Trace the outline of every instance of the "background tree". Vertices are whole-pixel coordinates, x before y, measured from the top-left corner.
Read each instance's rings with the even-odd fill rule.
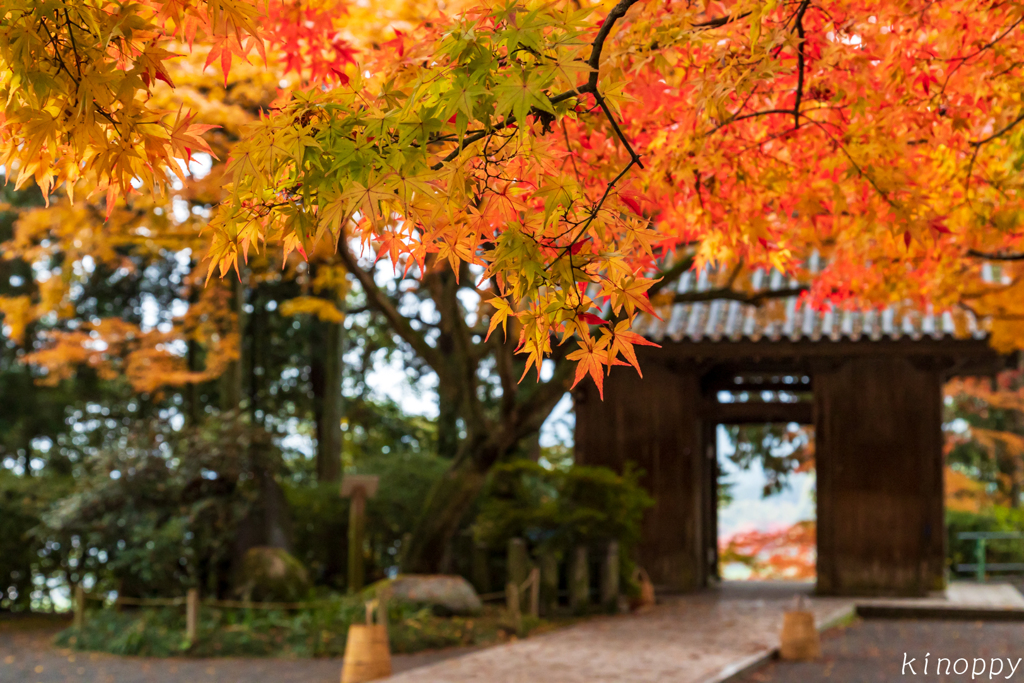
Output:
[[[917,306],[964,307],[992,318],[993,341],[1003,349],[1018,343],[1020,121],[1021,8],[996,2],[804,0],[653,4],[622,0],[613,5],[517,3],[461,7],[379,32],[380,40],[339,45],[334,21],[352,19],[310,8],[310,31],[277,29],[288,9],[270,4],[264,42],[256,39],[263,9],[247,2],[182,7],[144,4],[124,9],[145,31],[144,41],[129,35],[104,52],[111,16],[80,22],[35,6],[13,6],[0,41],[8,106],[2,126],[5,159],[47,191],[61,182],[70,193],[82,165],[83,194],[105,192],[110,217],[137,177],[148,187],[174,186],[166,170],[217,135],[183,114],[146,128],[116,127],[156,113],[172,39],[200,38],[195,46],[229,73],[233,58],[281,45],[290,68],[316,84],[289,94],[237,136],[210,208],[208,258],[219,274],[250,280],[244,258],[257,253],[300,266],[326,243],[358,284],[357,305],[371,307],[438,380],[440,450],[452,455],[452,469],[433,495],[409,555],[413,568],[433,568],[487,471],[531,437],[567,386],[588,376],[600,387],[612,365],[636,364],[634,321],[682,298],[727,298],[757,306],[765,297],[746,286],[742,271],[772,266],[798,277],[815,305],[863,305],[901,300]],[[88,108],[76,59],[85,53],[90,72],[120,78],[123,86],[96,100],[103,112]],[[674,294],[673,279],[692,267],[715,268],[716,285],[709,292]],[[404,288],[432,301],[437,317],[425,322],[399,304]],[[540,374],[546,358],[554,361],[551,379],[519,384],[520,368]],[[246,359],[232,359],[229,332],[217,334],[236,379]],[[401,275],[397,287],[363,259],[373,256]],[[152,336],[148,355],[178,365]],[[814,251],[828,264],[813,274],[805,265]],[[234,288],[236,329],[247,300]],[[998,261],[994,279],[982,277],[984,261]],[[29,63],[11,46],[35,49]],[[498,382],[478,378],[492,366]],[[24,143],[44,123],[46,134]]]

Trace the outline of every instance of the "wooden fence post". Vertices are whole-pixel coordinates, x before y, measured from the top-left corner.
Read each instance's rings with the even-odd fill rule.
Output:
[[[74,591],[74,603],[73,607],[74,611],[73,622],[74,629],[81,631],[84,626],[85,620],[85,592],[84,587],[80,584],[76,584]]]
[[[556,555],[550,550],[542,553],[540,557],[540,594],[541,605],[544,616],[549,617],[557,610],[558,602],[558,563]]]
[[[507,562],[508,582],[516,583],[517,589],[528,578],[529,570],[529,561],[527,550],[526,541],[521,538],[513,538],[508,541],[507,554]]]
[[[187,590],[186,603],[186,639],[191,643],[196,641],[198,629],[199,607],[199,592],[197,588],[191,588]]]
[[[511,581],[506,584],[506,606],[517,635],[522,633],[521,599],[519,589],[519,585]]]
[[[482,594],[491,592],[491,586],[490,579],[488,549],[484,545],[475,544],[473,549],[472,560],[472,571],[473,582],[478,593]]]
[[[613,613],[618,612],[618,599],[620,587],[620,567],[619,546],[618,542],[613,540],[608,543],[601,579],[601,600],[603,608],[607,611]]]
[[[530,613],[533,618],[538,618],[540,613],[540,570],[536,567],[531,569],[529,583],[530,581]]]
[[[570,567],[569,596],[570,606],[574,613],[584,612],[589,603],[589,572],[587,547],[579,544],[574,550]]]

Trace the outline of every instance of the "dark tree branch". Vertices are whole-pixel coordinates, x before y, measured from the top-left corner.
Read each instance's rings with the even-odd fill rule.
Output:
[[[744,12],[737,15],[728,15],[703,22],[692,24],[693,28],[718,28],[728,24],[745,18],[749,16],[751,12]]]
[[[792,297],[802,294],[808,290],[808,286],[802,285],[796,287],[774,290],[769,290],[753,293],[737,291],[727,287],[693,292],[677,293],[673,299],[673,303],[690,303],[709,302],[719,300],[737,301],[743,304],[758,307],[770,300]]]
[[[368,305],[380,313],[388,321],[392,328],[440,377],[445,370],[440,353],[429,344],[424,336],[412,328],[410,321],[400,313],[394,303],[377,285],[372,275],[359,266],[349,249],[343,232],[338,245],[338,254],[346,269],[356,277],[362,287],[367,298]]]
[[[662,291],[661,290],[675,283],[681,275],[690,269],[694,263],[694,257],[688,256],[679,260],[670,267],[658,273],[654,278],[661,278],[647,290],[648,297],[652,298]]]
[[[794,122],[794,128],[799,128],[800,124],[800,111],[803,94],[805,75],[805,32],[803,24],[804,16],[809,6],[809,0],[805,0],[801,4],[796,16],[795,25],[799,41],[797,48],[797,62],[798,78],[793,108]]]
[[[602,24],[592,45],[591,54],[587,62],[591,69],[588,81],[578,88],[561,93],[548,99],[554,105],[588,93],[597,95],[598,71],[601,56],[605,42],[613,26],[638,0],[621,0],[618,4],[613,8]],[[474,134],[466,135],[462,142],[439,162],[432,167],[433,170],[440,170],[444,164],[455,159],[470,145],[481,140],[489,135],[502,130],[517,122],[514,116],[510,114],[503,121],[488,129]]]
[[[969,143],[971,146],[980,147],[1002,136],[1011,130],[1024,120],[1024,112],[1021,112],[1015,119],[998,131],[983,139],[978,141],[973,141]]]
[[[1024,253],[993,253],[980,251],[971,249],[967,251],[967,255],[976,258],[995,261],[1024,261]]]

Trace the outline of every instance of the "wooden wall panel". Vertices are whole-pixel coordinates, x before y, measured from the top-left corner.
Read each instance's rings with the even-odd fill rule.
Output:
[[[920,595],[942,586],[944,551],[941,409],[941,378],[938,371],[918,368],[906,357],[848,359],[838,367],[814,373],[818,515],[818,591],[824,594]]]
[[[576,461],[582,464],[605,466],[620,472],[627,461],[632,461],[645,472],[642,482],[657,501],[645,516],[638,560],[656,585],[669,590],[688,591],[704,587],[706,579],[706,543],[714,543],[715,539],[706,539],[704,482],[706,478],[701,446],[702,432],[699,419],[700,391],[696,375],[674,372],[645,359],[643,380],[630,368],[614,368],[605,383],[605,401],[601,401],[592,386],[576,395]]]

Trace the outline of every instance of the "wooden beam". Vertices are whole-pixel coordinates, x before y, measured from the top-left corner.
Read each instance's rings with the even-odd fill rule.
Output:
[[[704,404],[703,415],[705,419],[718,424],[744,424],[777,422],[784,423],[813,424],[813,404],[808,402],[787,403],[775,402],[756,402],[722,403],[708,402]]]
[[[738,383],[720,382],[716,382],[707,387],[710,391],[747,392],[762,392],[766,391],[775,392],[800,393],[813,391],[813,384],[810,382],[803,382],[787,384],[779,382],[744,382]]]

